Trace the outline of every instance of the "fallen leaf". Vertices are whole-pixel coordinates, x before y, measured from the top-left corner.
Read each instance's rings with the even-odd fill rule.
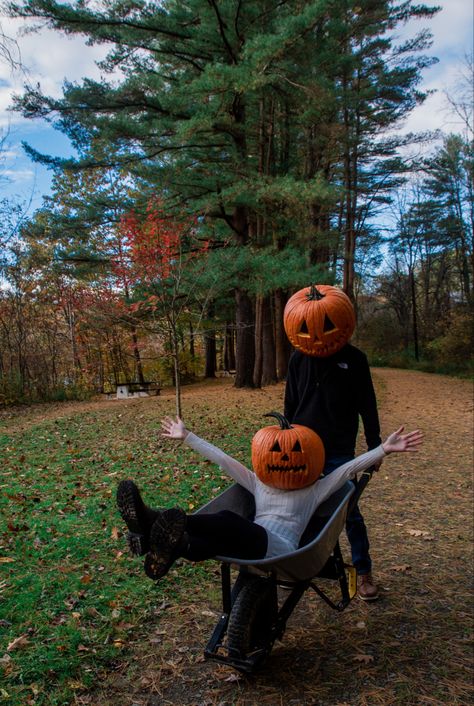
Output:
[[[119,536],[119,530],[117,527],[113,527],[111,531],[111,538],[115,540],[118,540]]]
[[[29,643],[29,640],[26,634],[23,634],[16,638],[11,642],[8,644],[7,648],[7,652],[9,652],[23,647]]]
[[[408,529],[407,532],[412,536],[418,537],[423,536],[428,536],[430,533],[427,531],[425,531],[417,529]]]
[[[240,676],[238,674],[234,673],[232,673],[223,681],[228,682],[235,682],[240,680]]]
[[[84,689],[85,688],[83,683],[79,681],[75,680],[70,680],[68,683],[68,685],[71,689],[76,690]]]
[[[15,561],[15,559],[11,557],[0,557],[0,563],[10,563]]]
[[[360,653],[353,656],[353,661],[355,661],[361,663],[368,664],[374,661],[374,659],[373,655]]]
[[[411,569],[411,565],[407,564],[402,564],[404,565],[395,565],[391,567],[392,570],[397,572],[401,572],[403,573]]]

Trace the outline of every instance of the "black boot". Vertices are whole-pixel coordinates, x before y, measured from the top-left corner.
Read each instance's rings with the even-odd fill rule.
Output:
[[[129,530],[127,537],[127,541],[131,552],[135,555],[142,555],[149,551],[150,547],[149,539],[150,531],[156,518],[160,514],[158,510],[155,510],[145,505],[141,497],[139,489],[133,481],[130,480],[120,481],[117,491],[117,505],[122,518],[125,522]]]
[[[188,539],[185,531],[186,525],[186,513],[178,507],[160,512],[151,529],[150,536],[150,550],[145,558],[144,569],[148,577],[154,580],[158,580],[166,574],[176,560],[187,549]]]

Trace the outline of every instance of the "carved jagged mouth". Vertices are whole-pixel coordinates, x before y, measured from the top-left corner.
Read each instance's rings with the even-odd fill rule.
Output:
[[[298,466],[291,467],[279,465],[273,465],[267,464],[267,471],[272,472],[301,472],[306,470],[306,464]]]
[[[306,339],[311,339],[311,337],[309,334],[305,334],[299,333],[298,336],[299,338]],[[317,338],[314,338],[312,342],[316,345],[323,345],[323,341]]]

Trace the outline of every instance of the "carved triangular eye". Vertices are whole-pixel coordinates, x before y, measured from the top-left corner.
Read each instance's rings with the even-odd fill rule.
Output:
[[[328,316],[326,313],[325,317],[323,330],[325,334],[326,333],[333,330],[337,328]]]
[[[297,440],[292,450],[294,452],[300,452],[302,451],[300,442]]]
[[[281,452],[281,448],[278,441],[276,441],[271,449],[272,452]]]
[[[307,328],[306,320],[303,320],[300,330],[300,333],[303,334],[309,335],[308,326]]]

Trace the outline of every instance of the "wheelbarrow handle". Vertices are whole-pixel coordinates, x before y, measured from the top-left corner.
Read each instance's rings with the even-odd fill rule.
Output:
[[[357,504],[363,492],[370,481],[374,472],[376,471],[376,466],[371,466],[371,467],[362,472],[355,483],[355,491],[350,500],[348,507],[348,515]]]

